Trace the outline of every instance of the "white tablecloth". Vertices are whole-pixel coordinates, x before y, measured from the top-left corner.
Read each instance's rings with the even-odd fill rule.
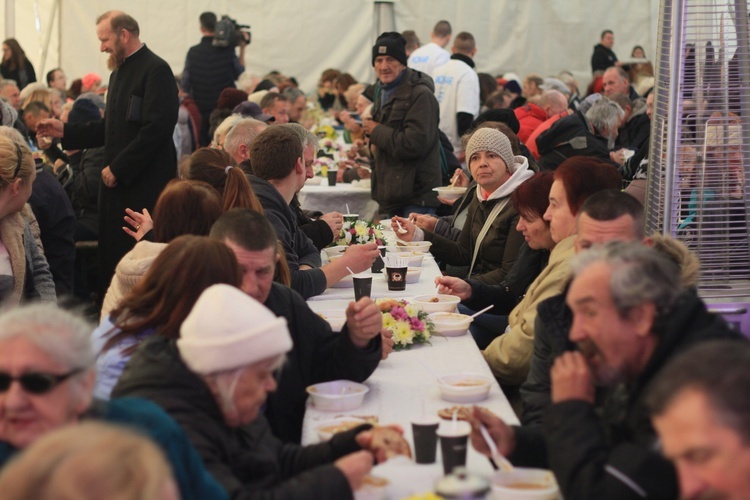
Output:
[[[488,399],[478,404],[488,408],[510,424],[517,424],[518,420],[471,336],[467,334],[460,337],[433,337],[430,345],[418,346],[411,349],[392,353],[387,360],[383,361],[366,383],[370,389],[361,408],[347,412],[324,412],[316,409],[308,402],[304,423],[302,441],[304,445],[319,442],[315,428],[319,422],[333,418],[341,414],[369,416],[377,415],[381,424],[398,424],[403,427],[406,439],[413,445],[410,420],[421,415],[423,411],[434,416],[439,409],[455,405],[441,399],[436,381],[417,360],[424,362],[440,375],[458,372],[472,372],[484,375],[492,380],[492,388]],[[388,498],[398,499],[408,495],[434,490],[434,483],[443,475],[438,442],[438,460],[436,464],[422,465],[403,459],[395,459],[375,467],[373,474],[389,479]],[[387,292],[385,281],[373,281],[373,297],[390,296],[406,298],[434,292],[433,280],[439,271],[433,259],[426,257],[423,263],[423,274],[418,284],[407,285],[407,292]],[[353,289],[329,289],[325,294],[313,298],[308,303],[313,310],[344,310],[353,296]],[[493,470],[487,459],[469,447],[467,466],[469,471],[489,477]]]
[[[305,185],[297,196],[301,206],[305,210],[317,210],[324,213],[335,212],[347,213],[346,205],[348,204],[350,212],[359,214],[359,219],[371,221],[378,213],[378,204],[371,199],[370,189],[356,186],[346,183],[338,183],[332,187],[328,187],[327,179],[323,179],[319,186]]]

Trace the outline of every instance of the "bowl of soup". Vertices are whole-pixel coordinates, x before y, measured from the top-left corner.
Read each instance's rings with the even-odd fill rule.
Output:
[[[442,294],[433,294],[431,295],[424,295],[415,297],[412,301],[414,306],[428,313],[445,312],[453,312],[460,300],[457,296]]]
[[[459,373],[442,376],[438,381],[441,397],[444,401],[459,403],[475,403],[483,401],[488,397],[491,386],[491,382],[487,377],[473,373]]]
[[[450,312],[438,312],[429,314],[429,316],[435,327],[435,334],[451,337],[457,337],[466,334],[473,320],[469,315]]]

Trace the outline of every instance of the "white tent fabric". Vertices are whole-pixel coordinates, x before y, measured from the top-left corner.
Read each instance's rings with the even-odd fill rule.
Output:
[[[305,91],[312,92],[322,71],[332,66],[350,72],[357,80],[372,81],[371,56],[375,13],[382,3],[369,0],[216,0],[177,0],[116,2],[111,0],[60,0],[59,20],[51,19],[55,0],[15,0],[15,35],[35,66],[40,80],[50,68],[61,66],[71,80],[93,70],[107,80],[106,55],[100,54],[95,32],[95,18],[107,9],[124,9],[139,21],[142,40],[169,63],[176,74],[182,71],[186,50],[199,41],[198,15],[209,9],[218,15],[228,14],[242,24],[251,24],[253,41],[247,52],[248,70],[260,76],[273,69],[296,77]],[[602,29],[613,29],[616,37],[615,51],[621,59],[628,57],[633,45],[642,45],[650,57],[655,53],[658,2],[651,0],[526,0],[394,0],[395,28],[399,31],[414,29],[423,43],[428,42],[432,26],[439,19],[450,20],[454,33],[467,30],[475,36],[478,49],[476,60],[478,71],[493,74],[510,71],[522,76],[533,71],[547,77],[566,69],[572,71],[584,89],[590,78],[590,55]],[[47,58],[42,67],[43,44],[49,24],[53,26]]]

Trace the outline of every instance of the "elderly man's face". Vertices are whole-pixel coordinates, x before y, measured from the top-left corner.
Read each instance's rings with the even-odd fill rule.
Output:
[[[49,392],[42,394],[33,394],[24,389],[18,380],[13,381],[8,389],[0,394],[0,441],[7,442],[18,448],[24,448],[46,433],[76,421],[89,405],[93,381],[92,377],[84,375],[85,380],[74,380],[79,375],[65,380],[54,386]],[[16,377],[28,374],[62,375],[70,372],[71,368],[56,361],[28,340],[21,338],[11,338],[0,343],[0,373]],[[72,384],[83,384],[77,387]]]
[[[714,410],[704,391],[696,389],[685,389],[679,394],[668,408],[660,415],[654,417],[653,422],[661,441],[663,453],[673,461],[678,471],[682,499],[750,499],[750,446],[743,439],[736,430],[728,427]]]
[[[15,85],[6,85],[0,92],[0,97],[7,99],[11,106],[17,111],[19,111],[21,106],[20,92],[19,88]]]
[[[615,68],[610,68],[603,74],[602,81],[604,94],[608,97],[617,94],[629,95],[629,83],[627,79],[623,78]]]
[[[612,297],[610,286],[612,270],[608,263],[597,262],[590,265],[574,278],[568,291],[566,301],[573,313],[573,322],[569,334],[569,339],[576,344],[579,350],[584,356],[595,377],[595,381],[600,385],[608,385],[631,379],[639,373],[646,353],[651,324],[648,320],[648,316],[640,316],[641,307],[635,308],[628,318],[622,318],[619,314]]]
[[[385,85],[389,84],[396,80],[405,68],[403,64],[391,56],[382,55],[375,57],[374,68],[377,78]]]

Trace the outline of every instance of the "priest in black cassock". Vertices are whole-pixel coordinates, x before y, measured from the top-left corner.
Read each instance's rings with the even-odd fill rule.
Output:
[[[39,124],[41,136],[61,137],[64,149],[82,149],[105,145],[104,164],[99,196],[100,212],[99,251],[100,292],[103,297],[119,260],[134,246],[135,241],[122,230],[125,208],[152,210],[158,196],[169,180],[176,176],[176,153],[172,137],[178,114],[179,103],[174,75],[166,62],[148,49],[139,39],[139,26],[135,19],[121,11],[108,11],[97,18],[96,33],[100,43],[100,51],[110,53],[108,64],[112,72],[109,82],[105,120],[78,124],[63,124],[56,120],[45,120]]]

